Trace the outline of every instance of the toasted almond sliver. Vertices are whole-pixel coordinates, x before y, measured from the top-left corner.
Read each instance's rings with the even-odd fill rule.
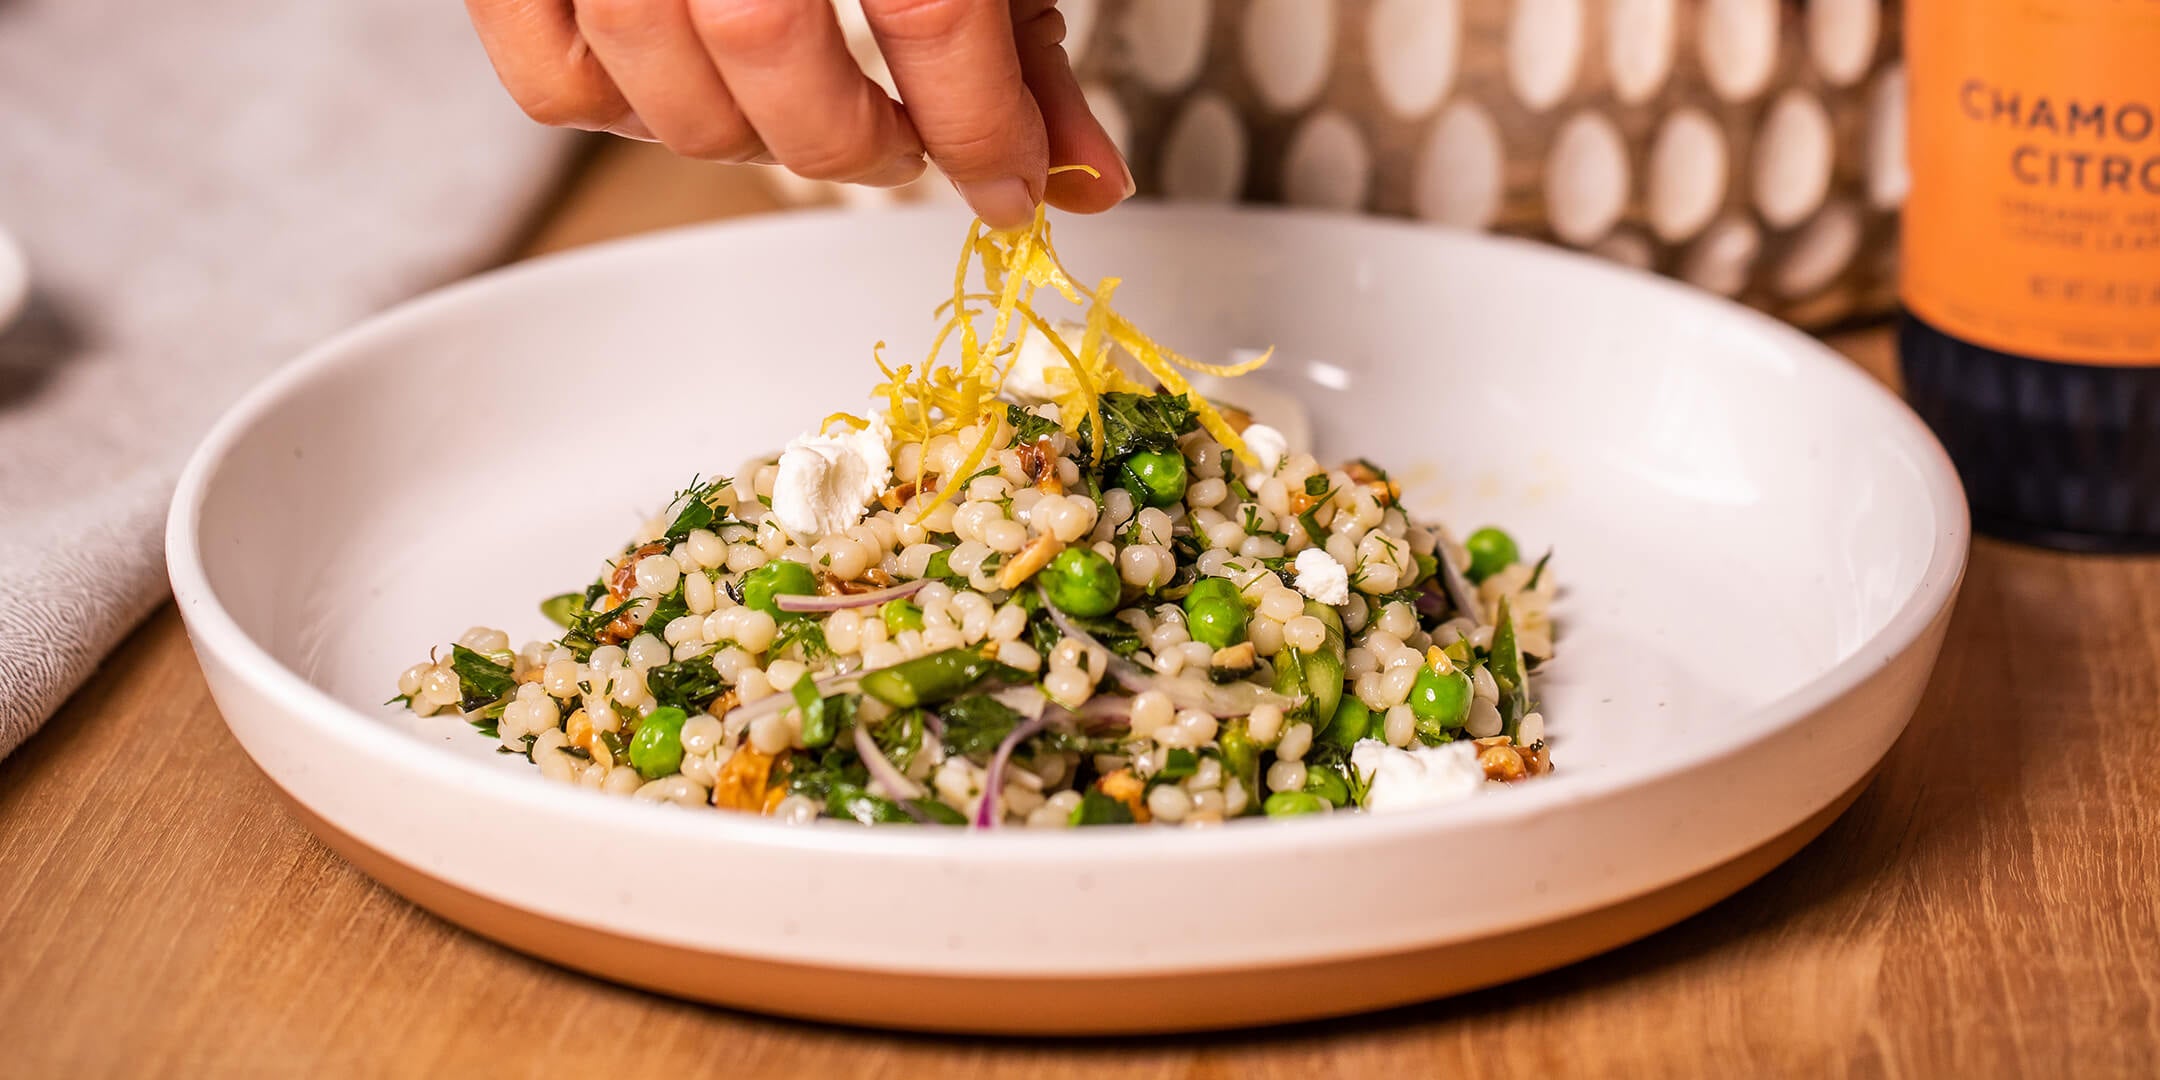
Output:
[[[999,588],[1009,591],[1015,589],[1039,571],[1064,548],[1065,544],[1053,535],[1045,533],[1004,563],[999,569],[997,581]]]

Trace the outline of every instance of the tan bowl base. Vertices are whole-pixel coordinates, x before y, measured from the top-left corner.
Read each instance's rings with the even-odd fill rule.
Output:
[[[1450,995],[1546,971],[1634,941],[1705,909],[1770,871],[1822,832],[1866,788],[1866,777],[1833,803],[1781,835],[1721,865],[1650,893],[1591,912],[1492,937],[1392,954],[1290,966],[1125,977],[1033,978],[918,975],[795,964],[667,946],[559,921],[488,899],[443,882],[365,845],[286,796],[295,814],[334,851],[381,883],[456,925],[524,953],[597,976],[671,995],[752,1011],[830,1022],[925,1031],[1019,1035],[1094,1035],[1156,1033],[1251,1026],[1365,1012]]]

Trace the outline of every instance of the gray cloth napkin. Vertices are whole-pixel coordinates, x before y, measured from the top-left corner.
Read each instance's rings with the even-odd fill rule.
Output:
[[[0,757],[29,737],[131,627],[166,596],[159,536],[173,481],[191,445],[238,392],[300,349],[385,304],[499,258],[553,180],[567,142],[524,121],[498,88],[458,4],[437,0],[200,0],[171,4],[124,0],[0,0],[0,222],[20,240],[29,258],[33,297],[20,322],[0,332]]]

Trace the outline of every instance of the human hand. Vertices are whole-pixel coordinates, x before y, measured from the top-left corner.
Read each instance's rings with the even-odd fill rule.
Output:
[[[1066,27],[1052,0],[862,0],[862,8],[901,93],[897,103],[863,73],[849,52],[829,0],[466,0],[468,11],[502,83],[527,114],[541,123],[657,140],[683,156],[717,161],[780,164],[808,178],[893,187],[913,180],[934,161],[983,220],[996,228],[1025,224],[1039,201],[1079,213],[1106,210],[1132,193],[1132,180],[1119,152],[1088,107],[1061,44]],[[1074,170],[1048,176],[1050,165],[1090,165],[1101,177]]]

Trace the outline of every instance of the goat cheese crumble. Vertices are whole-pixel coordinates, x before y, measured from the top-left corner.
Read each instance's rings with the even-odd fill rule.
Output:
[[[1369,780],[1364,810],[1375,812],[1394,812],[1453,802],[1475,795],[1487,781],[1474,744],[1465,741],[1399,750],[1375,739],[1358,741],[1351,753],[1352,768]]]
[[[890,432],[884,417],[876,417],[862,431],[844,427],[837,435],[813,430],[789,442],[780,457],[774,483],[771,509],[784,528],[795,536],[824,536],[842,532],[864,520],[868,505],[886,486],[891,475]]]
[[[1327,552],[1318,548],[1308,548],[1298,554],[1293,565],[1296,572],[1295,587],[1309,598],[1320,603],[1335,606],[1346,604],[1349,599],[1349,578],[1347,570]]]

